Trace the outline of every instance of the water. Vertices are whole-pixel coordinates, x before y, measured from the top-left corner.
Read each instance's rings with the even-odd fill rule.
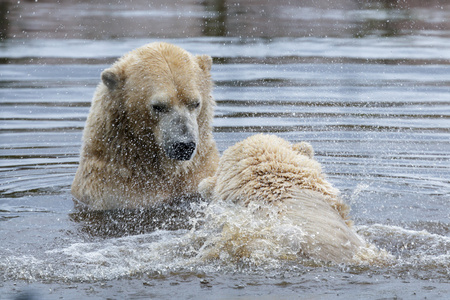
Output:
[[[12,299],[20,295],[38,299],[76,298],[87,297],[94,299],[149,298],[223,299],[364,298],[444,299],[449,297],[450,269],[450,121],[450,5],[447,1],[409,2],[383,1],[341,1],[268,2],[186,1],[181,4],[169,4],[165,1],[135,1],[131,4],[96,2],[47,3],[42,1],[0,2],[0,59],[0,144],[0,299]],[[69,189],[78,163],[82,131],[100,72],[125,52],[155,40],[172,42],[195,54],[212,54],[215,64],[212,70],[216,100],[215,137],[220,151],[250,135],[261,132],[274,133],[293,142],[304,140],[315,146],[317,158],[352,208],[352,216],[361,235],[394,255],[395,262],[388,266],[343,266],[319,265],[303,260],[266,256],[258,260],[240,261],[225,256],[214,260],[202,260],[202,246],[218,233],[203,224],[208,218],[208,210],[203,203],[136,212],[84,214],[74,210]],[[229,220],[240,224],[241,218],[230,216]],[[221,211],[231,208],[217,207]]]

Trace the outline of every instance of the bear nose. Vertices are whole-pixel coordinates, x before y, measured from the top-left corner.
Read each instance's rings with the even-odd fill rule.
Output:
[[[170,158],[182,161],[190,160],[196,148],[196,144],[193,142],[178,142],[169,146],[167,153]]]

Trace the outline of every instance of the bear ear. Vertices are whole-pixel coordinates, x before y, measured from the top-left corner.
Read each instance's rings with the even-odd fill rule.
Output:
[[[211,70],[212,62],[212,58],[208,55],[197,55],[196,58],[198,63],[200,67],[203,71],[209,71]]]
[[[213,176],[204,179],[201,181],[198,187],[198,190],[200,194],[204,199],[204,200],[208,201],[208,202],[212,200],[213,193],[216,183],[217,176]]]
[[[113,72],[112,70],[108,69],[104,71],[103,71],[101,75],[102,82],[107,86],[109,90],[113,90],[117,88],[120,80],[118,75]]]
[[[299,154],[306,156],[312,159],[314,156],[314,150],[311,144],[310,144],[306,142],[301,142],[296,144],[292,147],[294,151],[299,152]]]

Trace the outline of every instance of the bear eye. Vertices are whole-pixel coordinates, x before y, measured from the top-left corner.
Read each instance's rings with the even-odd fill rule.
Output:
[[[160,113],[168,112],[168,107],[166,105],[159,103],[158,104],[154,104],[153,103],[152,108],[155,112]]]
[[[193,102],[189,104],[189,108],[192,110],[196,109],[200,107],[200,101],[197,101]]]

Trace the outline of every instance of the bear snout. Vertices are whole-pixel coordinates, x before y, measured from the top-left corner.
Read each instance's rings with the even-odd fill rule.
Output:
[[[193,155],[196,148],[196,143],[194,142],[175,142],[177,143],[173,143],[167,147],[166,152],[169,158],[182,161],[186,161],[191,159]]]

